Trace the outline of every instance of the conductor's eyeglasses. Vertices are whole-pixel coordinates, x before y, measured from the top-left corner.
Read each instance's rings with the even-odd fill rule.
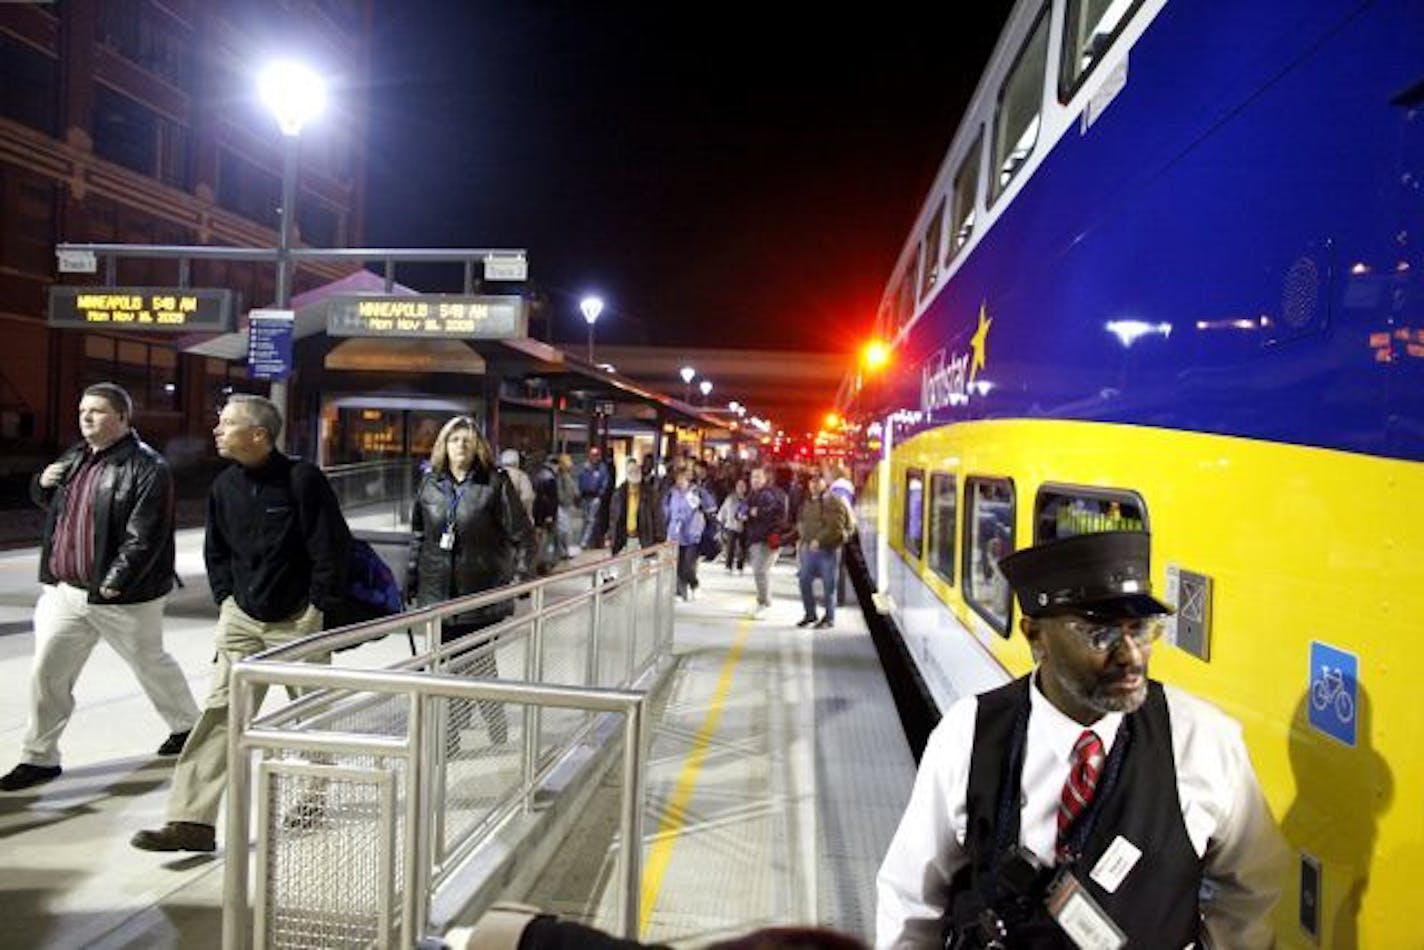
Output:
[[[1146,648],[1160,638],[1166,627],[1161,617],[1152,617],[1124,619],[1110,622],[1092,621],[1075,618],[1062,618],[1059,622],[1094,652],[1104,654],[1112,653],[1129,637],[1138,648]]]

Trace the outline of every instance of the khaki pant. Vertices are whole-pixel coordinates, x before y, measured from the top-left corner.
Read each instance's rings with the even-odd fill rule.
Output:
[[[750,544],[750,559],[756,588],[757,602],[759,606],[771,606],[770,581],[770,570],[777,557],[778,552],[774,550],[765,542],[755,542]]]
[[[58,743],[74,709],[73,686],[97,642],[103,638],[128,665],[171,733],[189,730],[200,714],[181,669],[175,659],[164,650],[162,621],[165,597],[137,604],[89,604],[87,591],[69,584],[44,585],[34,615],[35,645],[29,725],[24,739],[21,761],[38,766],[60,765]]]
[[[248,616],[230,596],[221,605],[216,637],[217,656],[210,691],[199,719],[188,739],[177,763],[167,812],[168,820],[215,825],[226,786],[230,672],[235,662],[265,650],[317,632],[322,628],[320,611],[302,611],[282,621],[266,622]],[[260,708],[265,690],[254,690],[254,708]]]

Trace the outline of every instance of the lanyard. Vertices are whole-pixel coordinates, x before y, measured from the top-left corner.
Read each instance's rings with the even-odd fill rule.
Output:
[[[1015,721],[1008,757],[998,796],[993,861],[997,861],[1016,846],[1020,827],[1018,807],[1031,699],[1026,693]],[[1075,863],[1081,855],[1096,824],[1103,804],[1111,795],[1117,783],[1132,734],[1130,714],[1122,719],[1102,777],[1088,806],[1071,828],[1066,842],[1071,863]],[[991,903],[998,889],[992,864],[982,879],[984,888]]]
[[[455,483],[452,477],[450,484],[451,490],[446,493],[449,500],[446,515],[446,532],[453,533],[457,519],[457,515],[460,502],[472,480],[468,477],[463,483]]]

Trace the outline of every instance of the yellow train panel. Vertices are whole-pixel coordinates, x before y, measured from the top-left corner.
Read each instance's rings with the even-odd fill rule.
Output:
[[[1046,484],[1129,490],[1143,497],[1153,538],[1153,582],[1163,592],[1168,564],[1208,576],[1213,582],[1209,661],[1164,643],[1154,653],[1151,674],[1213,701],[1241,722],[1267,797],[1299,861],[1319,863],[1321,947],[1424,947],[1415,904],[1412,863],[1424,847],[1421,760],[1412,743],[1424,734],[1424,710],[1413,675],[1424,660],[1424,567],[1424,523],[1415,506],[1424,495],[1424,465],[1327,450],[1125,425],[1051,421],[990,421],[950,426],[920,434],[894,449],[889,542],[969,628],[984,627],[956,585],[946,583],[903,547],[906,471],[957,474],[959,537],[963,539],[964,478],[977,475],[1012,478],[1015,489],[1014,529],[1018,547],[1032,542],[1035,495]],[[1348,703],[1312,665],[1313,643],[1356,656],[1358,691]],[[1301,867],[1291,866],[1277,918],[1281,946],[1316,946],[1299,924]],[[990,646],[1008,672],[1019,675],[1032,664],[1021,634]],[[1357,740],[1353,747],[1311,724],[1311,709],[1327,710],[1335,728],[1352,724]]]

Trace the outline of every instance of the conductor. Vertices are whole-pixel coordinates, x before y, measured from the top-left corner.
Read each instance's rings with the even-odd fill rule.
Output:
[[[1017,596],[1036,668],[1008,685],[952,705],[929,739],[908,806],[878,874],[877,947],[1189,947],[1269,947],[1274,939],[1270,919],[1284,872],[1285,849],[1255,777],[1237,722],[1203,700],[1147,678],[1147,665],[1169,608],[1150,594],[1149,536],[1142,532],[1105,532],[1051,541],[1009,555],[998,564]]]

